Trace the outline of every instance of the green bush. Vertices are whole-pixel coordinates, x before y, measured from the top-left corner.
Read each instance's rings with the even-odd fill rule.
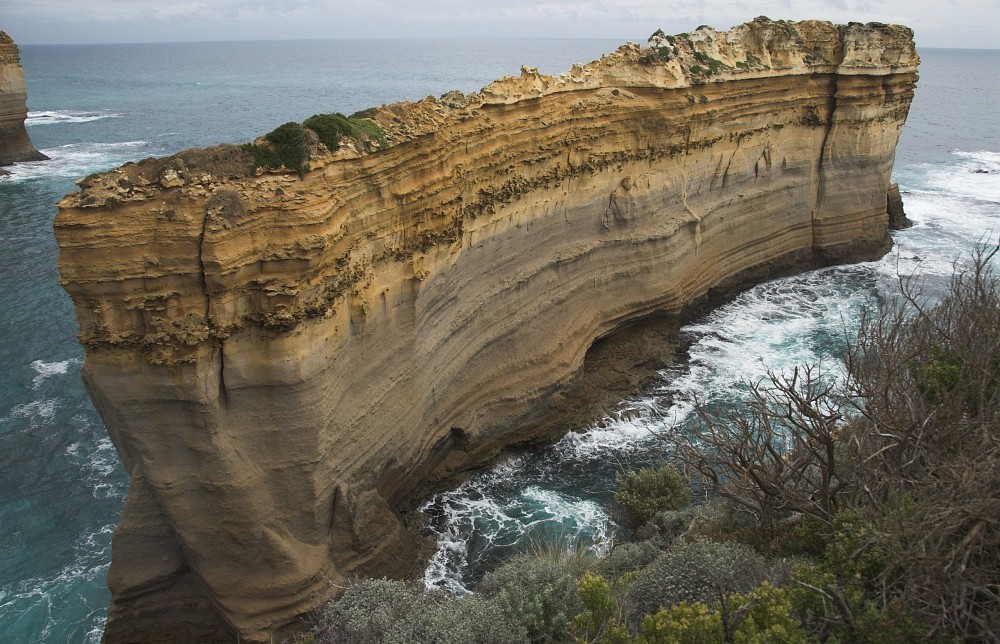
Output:
[[[387,642],[399,636],[398,630],[415,604],[422,600],[422,593],[410,583],[384,580],[363,580],[349,587],[340,598],[325,607],[320,622],[320,642],[341,642],[348,644],[377,641]]]
[[[353,130],[347,118],[341,114],[336,114],[319,114],[311,116],[303,122],[303,126],[316,132],[321,142],[331,151],[336,150],[342,136],[350,136]]]
[[[886,606],[881,606],[863,592],[864,580],[841,580],[823,563],[798,566],[794,574],[795,582],[784,589],[792,610],[792,614],[803,626],[812,640],[842,642],[864,642],[868,644],[889,644],[893,642],[922,642],[929,641],[924,628],[913,619],[904,605],[895,601]],[[932,641],[951,641],[945,634]]]
[[[301,176],[305,171],[305,163],[309,156],[309,145],[314,136],[331,151],[336,150],[342,137],[354,138],[361,150],[384,149],[388,144],[383,130],[374,122],[365,118],[348,118],[341,114],[318,114],[310,117],[301,124],[290,122],[283,124],[263,137],[268,144],[262,145],[251,143],[245,144],[240,148],[250,154],[253,160],[253,169],[284,167],[295,171]]]
[[[271,168],[277,168],[282,166],[295,171],[301,176],[305,170],[304,165],[308,155],[309,134],[302,126],[294,122],[287,122],[264,136],[265,140],[271,145],[246,144],[240,147],[252,155],[254,162],[254,170],[260,167]]]
[[[482,596],[492,601],[512,619],[524,626],[531,642],[560,641],[568,638],[567,625],[572,618],[583,611],[584,607],[577,593],[577,581],[569,563],[551,558],[538,558],[527,555],[519,555],[483,578],[479,590]]]
[[[885,568],[886,562],[886,552],[872,526],[856,513],[841,512],[835,517],[832,535],[824,552],[824,563],[841,581],[862,581],[870,585],[875,583]]]
[[[376,149],[384,149],[388,146],[383,129],[374,122],[366,118],[347,117],[339,113],[319,114],[310,117],[303,122],[303,126],[315,132],[323,144],[331,151],[336,150],[342,137],[354,139],[363,151],[370,146]]]
[[[651,563],[662,554],[662,550],[649,540],[639,542],[626,542],[614,547],[603,560],[599,562],[598,567],[600,574],[609,579],[616,580],[629,573],[640,570]]]
[[[930,359],[923,365],[922,372],[917,380],[917,385],[928,404],[933,405],[941,404],[951,397],[962,381],[964,360],[959,356],[951,353],[940,347],[935,347],[931,352]]]
[[[362,132],[367,141],[374,142],[376,148],[380,150],[384,149],[388,147],[388,143],[383,130],[378,124],[373,121],[366,119],[352,120],[355,127],[355,136],[360,139],[362,138]]]
[[[737,543],[722,543],[701,540],[676,545],[640,572],[629,588],[625,600],[625,614],[628,625],[637,631],[645,615],[653,615],[660,609],[683,601],[713,603],[719,598],[719,588],[731,593],[746,593],[770,578],[772,567],[768,561],[750,548]]]
[[[614,496],[614,502],[623,512],[625,520],[634,527],[648,522],[659,512],[677,510],[686,505],[690,499],[690,490],[682,475],[674,468],[666,463],[656,468],[644,468],[615,476],[619,487]]]

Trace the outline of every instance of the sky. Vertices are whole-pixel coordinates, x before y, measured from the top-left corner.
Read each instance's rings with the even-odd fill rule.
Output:
[[[914,29],[917,47],[1000,48],[1000,0],[542,0],[9,0],[0,0],[0,30],[7,31],[18,44],[89,44],[93,43],[372,38],[508,37],[607,38],[643,42],[656,29],[678,34],[706,23],[721,31],[764,14],[773,19],[823,19],[839,23],[875,21],[904,24]]]

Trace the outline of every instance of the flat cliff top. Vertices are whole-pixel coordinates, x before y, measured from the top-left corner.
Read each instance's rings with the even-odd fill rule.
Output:
[[[370,121],[377,126],[379,142],[369,136],[341,137],[338,145],[327,146],[309,129],[305,160],[300,168],[256,163],[249,146],[224,145],[200,150],[189,150],[165,159],[149,159],[79,181],[82,191],[68,195],[59,207],[96,207],[150,198],[164,189],[187,186],[212,189],[217,182],[247,177],[317,170],[335,161],[366,156],[472,119],[483,119],[483,108],[499,105],[525,104],[551,94],[608,89],[609,93],[630,89],[690,89],[694,97],[699,86],[735,80],[825,73],[875,75],[916,71],[919,61],[910,27],[879,23],[838,25],[816,20],[793,22],[760,17],[723,33],[704,25],[691,32],[671,36],[657,30],[644,46],[630,42],[590,63],[580,64],[557,76],[542,74],[533,67],[522,67],[520,77],[506,76],[467,96],[457,91],[419,101],[383,105],[352,115],[351,122]],[[262,137],[254,143],[259,147],[276,147]],[[599,93],[592,101],[603,99]]]

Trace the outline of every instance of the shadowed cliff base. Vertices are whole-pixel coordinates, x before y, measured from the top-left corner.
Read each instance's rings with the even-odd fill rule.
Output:
[[[656,33],[645,48],[632,44],[554,78],[529,68],[469,95],[382,106],[350,117],[334,114],[286,125],[246,146],[226,146],[133,164],[81,181],[81,191],[64,197],[55,224],[63,284],[74,300],[87,358],[81,373],[132,481],[126,507],[114,538],[107,641],[218,635],[220,626],[244,641],[258,641],[330,598],[344,579],[359,572],[409,574],[420,544],[398,515],[424,492],[492,459],[505,447],[549,441],[643,384],[675,342],[678,320],[746,285],[795,270],[876,257],[888,248],[887,194],[895,148],[912,96],[918,62],[909,28],[896,26],[760,20],[723,32],[706,27],[674,37]]]

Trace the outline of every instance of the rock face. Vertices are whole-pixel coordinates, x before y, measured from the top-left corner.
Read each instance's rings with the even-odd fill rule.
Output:
[[[391,573],[412,554],[396,510],[435,480],[487,460],[507,445],[546,438],[545,411],[565,394],[595,340],[648,315],[678,316],[713,292],[784,270],[877,257],[888,248],[887,190],[898,138],[910,105],[918,61],[910,29],[899,26],[757,20],[724,33],[705,28],[672,38],[658,32],[646,48],[631,44],[556,78],[526,68],[475,93],[386,106],[366,112],[388,136],[388,148],[367,154],[346,142],[333,154],[314,146],[305,174],[248,171],[249,155],[230,145],[131,165],[81,181],[81,190],[63,199],[55,224],[63,283],[75,304],[86,354],[83,377],[132,480],[126,508],[114,538],[107,642],[181,640],[196,637],[266,641],[269,631],[333,596],[336,583],[353,572]]]
[[[24,125],[27,115],[27,92],[18,48],[7,33],[0,31],[0,166],[9,165],[16,162],[44,160],[48,158],[33,147]]]

